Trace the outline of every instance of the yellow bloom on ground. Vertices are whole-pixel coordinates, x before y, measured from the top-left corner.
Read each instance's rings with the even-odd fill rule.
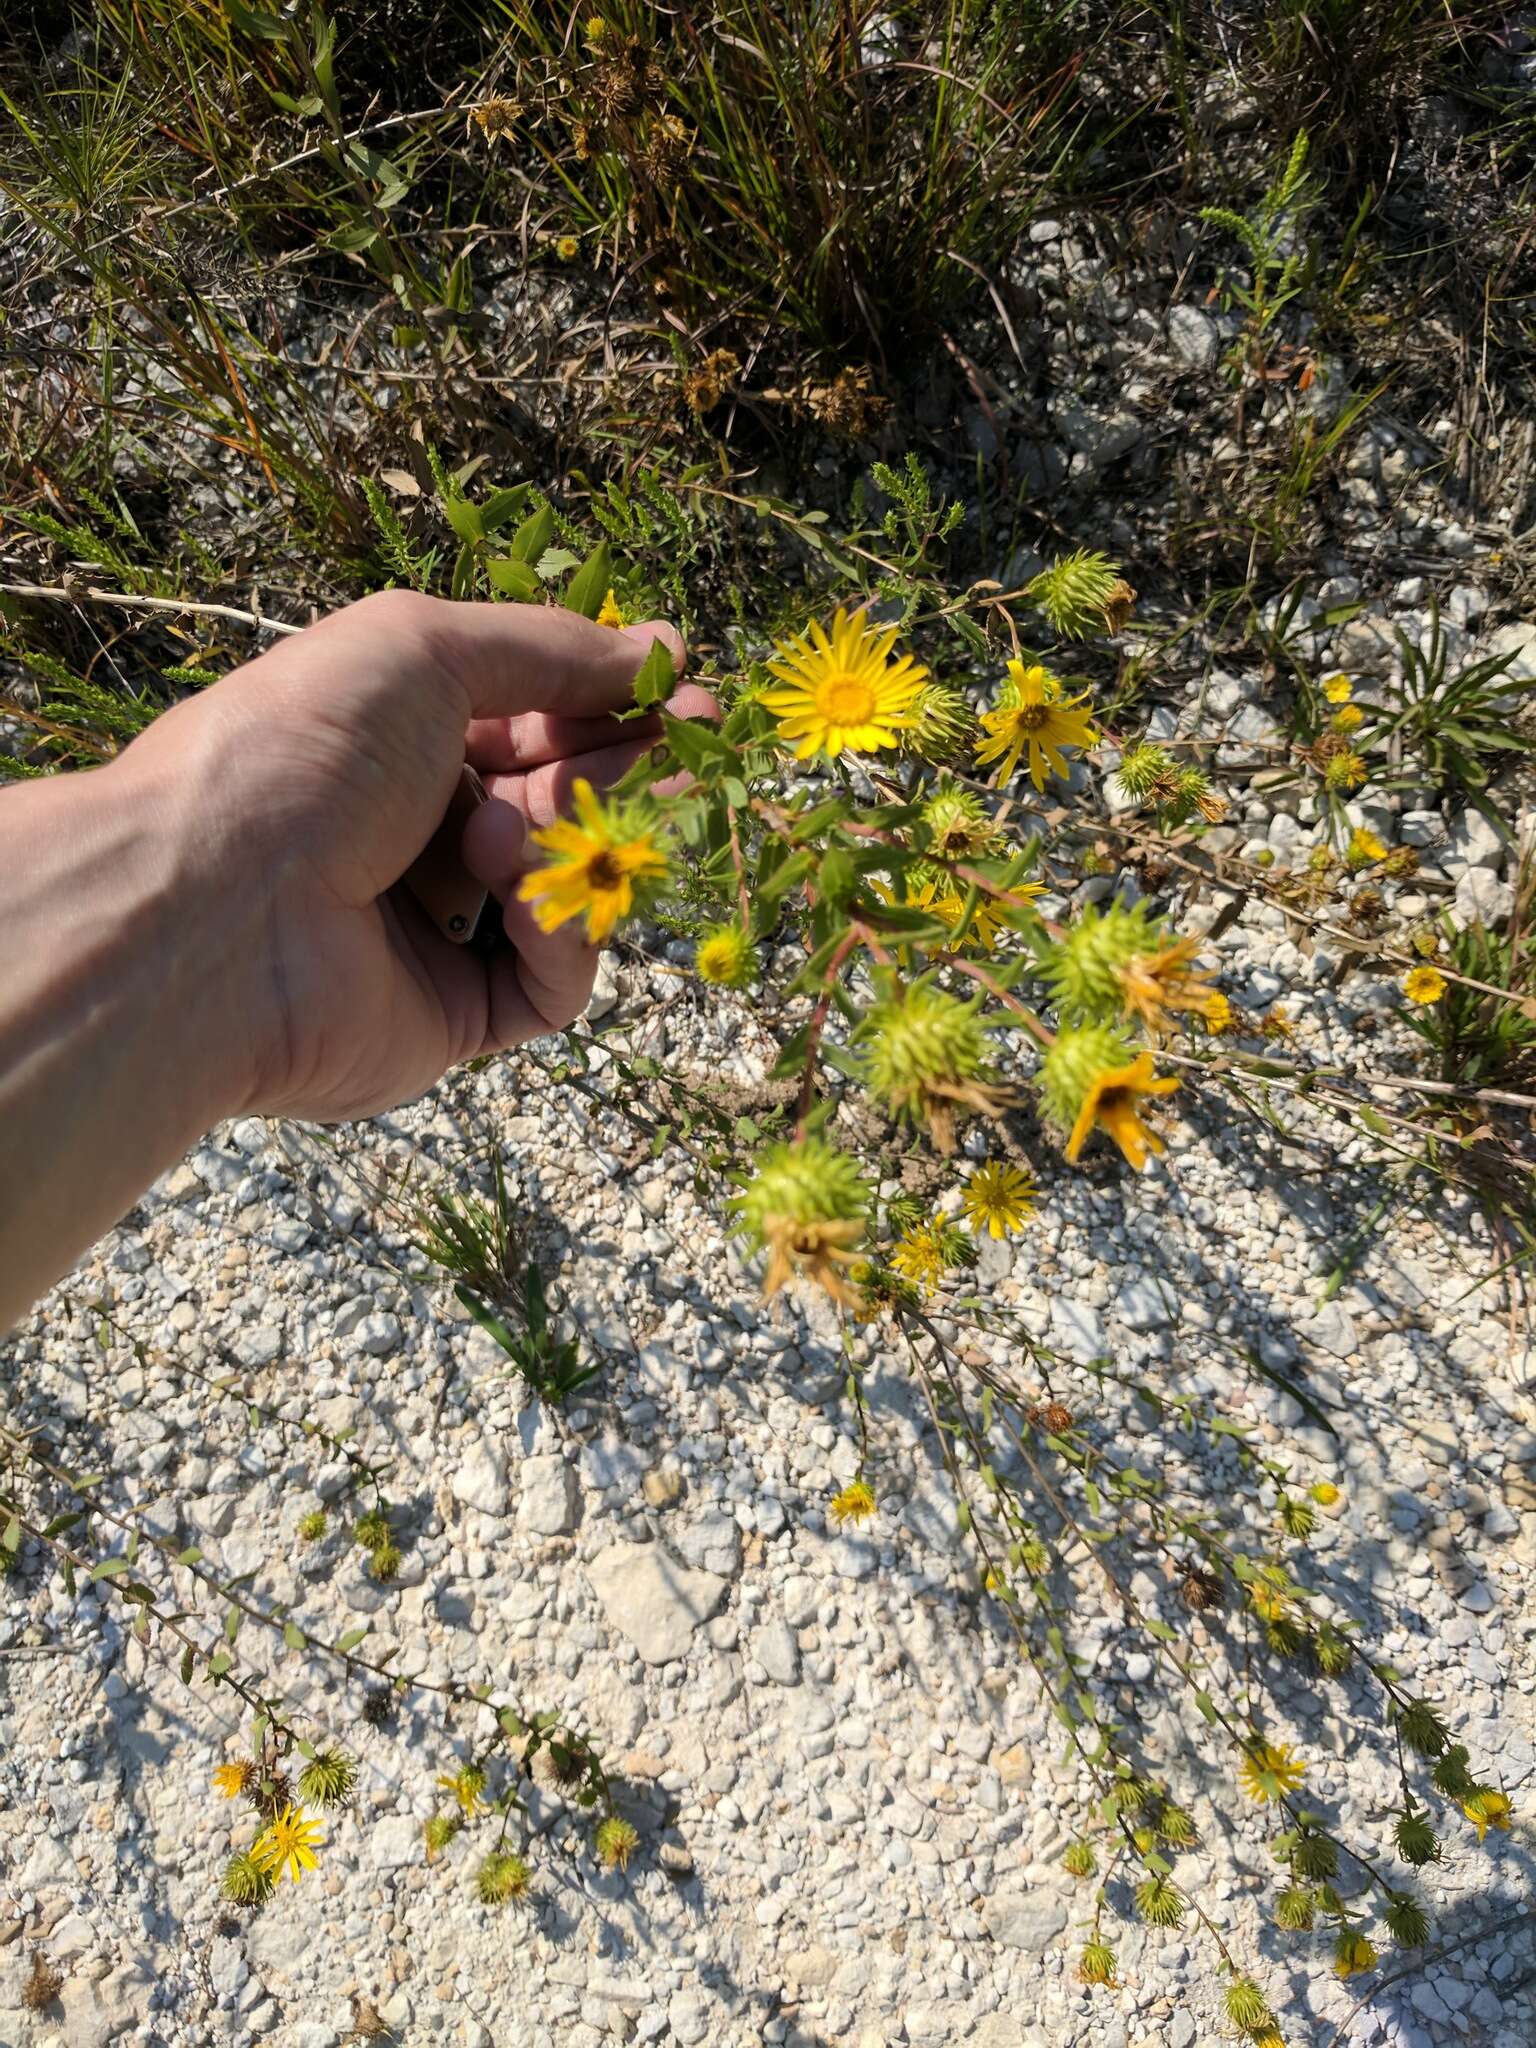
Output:
[[[1000,1162],[986,1161],[970,1177],[962,1195],[962,1209],[973,1231],[979,1236],[985,1233],[998,1240],[1017,1228],[1036,1210],[1036,1189],[1031,1177],[1019,1168]]]
[[[1248,1589],[1249,1604],[1254,1612],[1268,1624],[1285,1619],[1289,1603],[1286,1596],[1274,1588],[1260,1581],[1255,1581]]]
[[[930,1292],[938,1286],[946,1267],[943,1245],[938,1229],[932,1225],[908,1227],[897,1241],[890,1255],[890,1264],[904,1278]]]
[[[599,944],[634,907],[635,883],[657,880],[666,873],[666,860],[651,831],[631,826],[601,803],[589,783],[578,777],[572,788],[577,817],[557,819],[553,824],[532,834],[534,842],[555,857],[546,865],[527,874],[519,887],[519,900],[532,903],[540,930],[550,933],[575,916],[585,916],[588,943]]]
[[[1341,1978],[1368,1971],[1375,1967],[1378,1957],[1375,1947],[1366,1936],[1345,1928],[1338,1936],[1335,1945],[1335,1974]]]
[[[614,589],[609,588],[596,616],[595,624],[613,629],[621,628],[625,623],[622,612],[618,605]],[[576,252],[574,238],[566,238],[571,244],[569,253],[572,257]],[[569,260],[562,243],[559,250],[565,260]]]
[[[1037,792],[1044,789],[1047,772],[1066,780],[1070,770],[1062,747],[1085,748],[1096,743],[1098,735],[1091,722],[1091,711],[1078,708],[1086,702],[1086,693],[1065,699],[1059,681],[1040,664],[1028,665],[1015,659],[1008,664],[1009,678],[996,709],[982,714],[981,722],[988,736],[975,750],[978,765],[1001,760],[997,786],[1005,786],[1026,750],[1028,771]]]
[[[872,1518],[876,1511],[876,1500],[872,1489],[863,1479],[857,1479],[841,1489],[830,1501],[828,1511],[833,1521],[840,1527],[850,1524],[859,1525]]]
[[[1447,984],[1444,976],[1436,969],[1426,964],[1409,968],[1401,983],[1402,991],[1409,1001],[1419,1005],[1431,1005],[1439,1001],[1446,992]]]
[[[1304,1780],[1304,1766],[1287,1745],[1260,1745],[1246,1756],[1239,1772],[1244,1790],[1250,1798],[1261,1804],[1279,1800],[1295,1790]]]
[[[1136,1014],[1151,1033],[1168,1031],[1173,1013],[1183,1012],[1208,1014],[1213,991],[1204,976],[1190,969],[1201,942],[1197,939],[1177,938],[1153,953],[1132,956],[1121,969],[1119,977],[1126,1014]]]
[[[1378,835],[1366,828],[1361,827],[1352,831],[1345,853],[1346,862],[1352,867],[1361,867],[1376,863],[1386,858],[1388,849]]]
[[[451,1793],[466,1816],[473,1817],[482,1810],[482,1796],[487,1780],[487,1774],[483,1767],[471,1764],[454,1773],[441,1775],[436,1780],[437,1784]]]
[[[1232,1035],[1236,1030],[1237,1026],[1230,999],[1223,993],[1214,990],[1207,998],[1203,1008],[1203,1018],[1207,1031],[1214,1036]]]
[[[1511,1802],[1505,1793],[1495,1788],[1484,1787],[1479,1789],[1463,1802],[1463,1811],[1476,1828],[1479,1841],[1484,1841],[1490,1828],[1503,1832],[1510,1831],[1512,1809]]]
[[[1332,729],[1342,733],[1352,732],[1358,729],[1364,721],[1364,713],[1360,706],[1351,703],[1341,706],[1334,714],[1330,722]]]
[[[740,924],[726,923],[712,927],[701,936],[695,948],[694,968],[702,981],[717,986],[740,987],[750,981],[755,964],[755,955],[750,936]]]
[[[1329,704],[1340,705],[1348,703],[1353,696],[1353,685],[1349,678],[1342,674],[1337,674],[1324,684],[1324,695]]]
[[[555,251],[558,258],[563,262],[573,261],[579,252],[580,245],[577,237],[573,235],[565,235],[558,238],[555,243]],[[620,624],[623,620],[608,620],[599,613],[599,623],[610,624]]]
[[[928,670],[911,656],[892,657],[898,632],[870,626],[864,609],[850,615],[838,609],[829,632],[818,622],[811,622],[806,633],[779,643],[767,668],[779,686],[763,691],[759,700],[778,719],[781,737],[792,746],[797,759],[805,760],[820,752],[832,759],[844,751],[869,752],[896,746],[900,733],[912,724],[917,699],[928,678]]]
[[[286,1874],[293,1883],[298,1883],[304,1870],[318,1867],[314,1850],[323,1843],[324,1838],[317,1823],[309,1819],[302,1808],[288,1806],[257,1838],[250,1851],[253,1862],[274,1881]]]
[[[1324,770],[1324,782],[1329,789],[1351,791],[1360,787],[1368,778],[1368,767],[1363,757],[1354,749],[1346,749],[1328,758]]]
[[[213,1786],[227,1798],[235,1798],[244,1793],[250,1785],[255,1774],[254,1765],[244,1760],[224,1763],[216,1768],[212,1775]]]
[[[1141,1121],[1138,1108],[1140,1097],[1170,1094],[1180,1086],[1176,1078],[1155,1076],[1151,1053],[1143,1051],[1128,1064],[1102,1073],[1088,1086],[1065,1148],[1067,1160],[1075,1163],[1094,1128],[1102,1129],[1118,1145],[1127,1162],[1140,1172],[1151,1153],[1161,1154],[1166,1149],[1161,1139]]]
[[[1330,1481],[1316,1481],[1308,1490],[1313,1501],[1326,1508],[1336,1503],[1340,1497],[1340,1489]]]

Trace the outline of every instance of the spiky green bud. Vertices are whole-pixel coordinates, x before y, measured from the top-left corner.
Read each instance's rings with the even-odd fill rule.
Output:
[[[694,967],[701,980],[713,985],[741,988],[750,984],[756,969],[756,954],[749,934],[738,922],[726,922],[710,926],[701,936],[695,948]]]
[[[381,1509],[373,1509],[360,1516],[354,1527],[354,1536],[357,1543],[366,1549],[373,1550],[391,1541],[392,1533],[387,1512]]]
[[[1320,1626],[1312,1642],[1312,1654],[1319,1670],[1325,1677],[1341,1676],[1353,1663],[1355,1653],[1353,1643],[1333,1622],[1324,1621]]]
[[[1135,1056],[1127,1040],[1118,1032],[1102,1024],[1061,1030],[1039,1069],[1039,1082],[1047,1111],[1057,1123],[1070,1130],[1091,1087],[1106,1073],[1129,1067]]]
[[[899,996],[873,1004],[858,1032],[863,1048],[863,1077],[872,1095],[895,1117],[913,1121],[932,1118],[938,1104],[974,1097],[987,1060],[987,1027],[979,1015],[980,998],[966,1002],[946,994],[925,980],[913,983]]]
[[[1165,1804],[1158,1818],[1157,1832],[1164,1841],[1176,1847],[1188,1847],[1197,1840],[1197,1830],[1192,1817],[1181,1808]]]
[[[1032,579],[1024,594],[1065,638],[1082,638],[1095,633],[1118,633],[1128,620],[1136,595],[1112,561],[1100,552],[1082,549],[1060,559]]]
[[[1115,1954],[1107,1943],[1095,1936],[1085,1944],[1078,1962],[1078,1977],[1086,1985],[1108,1985],[1114,1982],[1116,1963]]]
[[[1396,1822],[1394,1835],[1398,1851],[1405,1861],[1416,1867],[1421,1867],[1440,1858],[1440,1841],[1424,1813],[1414,1809],[1402,1814]]]
[[[1458,1744],[1446,1749],[1435,1764],[1432,1773],[1433,1782],[1439,1790],[1453,1798],[1462,1799],[1471,1795],[1476,1789],[1476,1782],[1469,1770],[1469,1753],[1465,1745]]]
[[[1223,1995],[1223,2002],[1227,2016],[1233,2025],[1245,2032],[1256,2033],[1272,2025],[1272,2017],[1268,2004],[1258,1986],[1249,1978],[1238,1978],[1227,1986]]]
[[[1276,1922],[1282,1930],[1290,1932],[1309,1932],[1314,1925],[1315,1911],[1313,1896],[1309,1890],[1293,1886],[1282,1891],[1276,1900],[1275,1911]]]
[[[1069,930],[1046,962],[1046,973],[1062,1018],[1069,1023],[1084,1022],[1110,1023],[1121,1014],[1124,1004],[1122,973],[1131,960],[1154,953],[1160,944],[1159,925],[1143,903],[1130,908],[1114,901],[1102,911],[1089,906]]]
[[[974,708],[960,690],[942,681],[930,680],[920,691],[909,713],[910,722],[898,735],[902,751],[934,766],[945,765],[970,751],[980,726]]]
[[[458,1814],[441,1814],[432,1816],[424,1822],[422,1832],[429,1859],[434,1858],[447,1848],[462,1830],[464,1823],[463,1815]]]
[[[1421,1698],[1409,1701],[1394,1710],[1392,1718],[1404,1744],[1418,1755],[1431,1759],[1440,1757],[1446,1750],[1449,1734],[1443,1719],[1431,1703]]]
[[[1067,1873],[1075,1878],[1088,1878],[1096,1872],[1097,1862],[1092,1845],[1082,1839],[1071,1843],[1063,1854],[1062,1864]]]
[[[1338,1860],[1336,1845],[1330,1837],[1318,1833],[1304,1832],[1298,1836],[1291,1852],[1291,1867],[1297,1875],[1313,1882],[1330,1880],[1336,1875]]]
[[[640,1837],[633,1825],[619,1816],[611,1815],[600,1821],[594,1832],[594,1849],[598,1859],[606,1870],[626,1870],[630,1856],[638,1845]]]
[[[490,1854],[482,1861],[475,1875],[475,1888],[481,1903],[492,1906],[501,1906],[511,1900],[523,1897],[529,1889],[532,1873],[530,1867],[522,1857],[510,1851],[498,1851]]]
[[[943,777],[922,805],[921,819],[929,835],[929,850],[950,859],[968,860],[984,856],[998,844],[1000,835],[984,803],[972,792]]]
[[[1182,1893],[1164,1876],[1151,1876],[1138,1885],[1134,1895],[1137,1912],[1148,1925],[1166,1929],[1175,1928],[1181,1924],[1186,1908]]]
[[[225,1866],[220,1885],[222,1897],[234,1904],[248,1907],[262,1903],[272,1892],[275,1880],[272,1872],[256,1862],[248,1851],[239,1851],[230,1856]]]
[[[370,1552],[365,1569],[370,1577],[382,1585],[391,1582],[398,1574],[402,1560],[402,1555],[398,1545],[391,1540],[380,1543]]]
[[[799,1142],[773,1144],[758,1155],[752,1180],[730,1205],[742,1229],[757,1248],[767,1242],[767,1225],[771,1218],[797,1225],[862,1221],[867,1214],[871,1193],[854,1160],[816,1135]]]
[[[328,1525],[327,1511],[323,1508],[317,1508],[306,1513],[298,1522],[298,1536],[305,1542],[319,1541],[326,1533]]]
[[[1144,742],[1126,748],[1114,776],[1129,797],[1142,802],[1161,784],[1175,772],[1173,760],[1162,747],[1154,743]]]
[[[318,1754],[305,1765],[299,1776],[299,1786],[304,1799],[312,1805],[326,1808],[344,1805],[351,1797],[357,1780],[357,1766],[352,1759],[335,1750],[328,1750]]]
[[[1385,1913],[1386,1923],[1395,1941],[1405,1947],[1414,1948],[1422,1946],[1428,1937],[1429,1929],[1428,1917],[1419,1900],[1408,1892],[1394,1893]]]
[[[1296,1540],[1303,1541],[1311,1534],[1316,1524],[1316,1513],[1311,1504],[1302,1499],[1288,1495],[1282,1495],[1278,1505],[1279,1516],[1286,1533]]]

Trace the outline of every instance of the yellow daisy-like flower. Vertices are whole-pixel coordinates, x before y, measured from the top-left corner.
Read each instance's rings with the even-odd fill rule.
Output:
[[[1201,1013],[1207,1030],[1213,1036],[1232,1035],[1238,1028],[1230,999],[1222,992],[1214,991],[1207,997]]]
[[[1021,756],[1027,753],[1028,772],[1037,792],[1044,789],[1047,772],[1066,780],[1070,768],[1062,749],[1091,747],[1098,739],[1089,711],[1078,708],[1086,702],[1086,693],[1065,699],[1059,681],[1040,664],[1028,665],[1015,659],[1008,664],[1009,677],[997,709],[982,714],[981,722],[988,736],[975,750],[978,765],[1002,760],[997,779],[999,788],[1007,784]]]
[[[872,1518],[876,1511],[876,1499],[872,1489],[863,1479],[857,1479],[841,1489],[829,1503],[828,1512],[836,1525],[842,1527],[850,1524],[859,1525]]]
[[[579,252],[580,245],[577,236],[567,234],[557,238],[554,245],[557,257],[563,262],[573,261]],[[623,623],[621,618],[610,619],[603,616],[612,600],[612,592],[599,615],[598,623],[619,625]]]
[[[469,1763],[455,1773],[440,1775],[436,1783],[451,1793],[466,1816],[473,1817],[482,1810],[482,1797],[487,1781],[487,1773],[483,1767]]]
[[[897,1241],[890,1255],[890,1264],[904,1278],[929,1292],[937,1287],[946,1269],[943,1243],[937,1228],[932,1225],[910,1226]]]
[[[1036,1210],[1036,1189],[1031,1177],[1019,1168],[1000,1162],[987,1161],[972,1174],[962,1195],[962,1209],[973,1231],[979,1236],[985,1233],[998,1240],[1017,1228]]]
[[[1328,758],[1324,770],[1324,782],[1329,789],[1351,791],[1357,789],[1367,780],[1369,771],[1364,758],[1354,749],[1346,749]]]
[[[1342,733],[1354,732],[1364,723],[1364,712],[1360,706],[1352,703],[1341,706],[1334,714],[1329,723],[1333,730]]]
[[[1476,1828],[1479,1841],[1484,1841],[1490,1828],[1507,1833],[1511,1824],[1512,1806],[1507,1794],[1495,1788],[1484,1787],[1479,1789],[1463,1802],[1463,1811]]]
[[[1331,705],[1342,705],[1348,703],[1353,696],[1353,686],[1351,680],[1343,674],[1337,674],[1326,682],[1323,687],[1324,696]]]
[[[1262,1804],[1282,1799],[1300,1786],[1304,1778],[1304,1766],[1289,1747],[1284,1745],[1259,1745],[1246,1756],[1240,1770],[1242,1786],[1248,1797]]]
[[[844,751],[869,752],[897,746],[900,733],[912,724],[917,699],[928,678],[928,670],[911,656],[892,657],[898,632],[870,626],[864,609],[849,615],[839,608],[829,631],[813,620],[806,633],[779,643],[767,668],[779,686],[763,691],[760,700],[779,722],[780,734],[801,761],[822,752],[832,759]]]
[[[305,1870],[317,1867],[316,1848],[322,1845],[324,1838],[317,1823],[308,1819],[303,1809],[288,1806],[257,1838],[250,1852],[253,1862],[274,1881],[286,1874],[296,1885]]]
[[[694,967],[701,980],[715,986],[740,987],[750,981],[755,963],[754,949],[748,932],[739,924],[727,923],[713,926],[701,936],[695,948]]]
[[[621,628],[626,622],[618,605],[614,588],[609,588],[596,616],[595,623],[611,629]],[[570,255],[575,255],[574,238],[565,238],[572,243]]]
[[[1438,1002],[1446,992],[1447,984],[1445,977],[1433,966],[1419,965],[1409,969],[1400,984],[1405,997],[1414,1004],[1427,1006]]]
[[[666,873],[666,858],[650,831],[627,826],[622,818],[604,807],[588,782],[578,777],[572,788],[577,817],[559,820],[532,834],[534,842],[555,857],[546,865],[525,875],[518,891],[520,901],[533,903],[535,919],[542,931],[550,933],[575,916],[585,916],[588,943],[599,944],[634,907],[636,882],[656,881]]]
[[[1287,1615],[1289,1604],[1287,1596],[1261,1581],[1256,1581],[1248,1588],[1248,1600],[1253,1611],[1267,1624],[1283,1620]]]
[[[256,1775],[255,1765],[247,1759],[225,1763],[217,1767],[212,1774],[212,1781],[215,1788],[227,1798],[239,1797],[250,1787]]]
[[[1126,1014],[1137,1014],[1150,1032],[1160,1033],[1169,1030],[1173,1013],[1192,1012],[1208,1017],[1213,990],[1205,977],[1190,968],[1201,942],[1197,939],[1177,938],[1153,953],[1134,955],[1121,967],[1119,977]]]
[[[1065,1148],[1066,1159],[1075,1163],[1094,1128],[1101,1129],[1116,1142],[1129,1165],[1140,1172],[1151,1153],[1162,1154],[1166,1148],[1161,1139],[1142,1122],[1137,1108],[1140,1097],[1167,1095],[1179,1087],[1177,1078],[1155,1076],[1152,1055],[1144,1050],[1125,1066],[1103,1072],[1087,1088]]]
[[[1340,1498],[1340,1490],[1334,1483],[1325,1480],[1316,1482],[1309,1488],[1310,1497],[1318,1504],[1326,1508],[1335,1504]]]

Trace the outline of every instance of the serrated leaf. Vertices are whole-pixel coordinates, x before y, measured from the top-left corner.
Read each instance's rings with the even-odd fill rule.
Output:
[[[675,683],[676,671],[672,656],[664,642],[657,638],[653,642],[634,680],[634,703],[639,710],[648,710],[666,701],[671,694]]]
[[[608,543],[601,541],[571,578],[561,598],[562,606],[589,619],[595,619],[613,582],[612,558]]]

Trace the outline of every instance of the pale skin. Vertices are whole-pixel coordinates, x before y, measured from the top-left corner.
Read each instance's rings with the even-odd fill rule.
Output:
[[[0,1325],[2,1332],[182,1153],[220,1119],[250,1113],[335,1122],[364,1117],[418,1096],[455,1064],[565,1027],[586,1008],[598,960],[579,920],[545,935],[515,886],[539,854],[527,837],[566,807],[574,778],[610,784],[656,734],[650,721],[618,722],[637,670],[656,637],[683,663],[678,634],[661,622],[614,630],[552,608],[458,604],[391,590],[334,613],[166,714],[107,767],[9,787],[0,794]],[[464,827],[463,861],[500,902],[509,947],[490,956],[445,940],[397,882],[443,818],[465,760],[479,769],[493,798]],[[707,693],[682,684],[668,707],[680,716],[711,715]]]

